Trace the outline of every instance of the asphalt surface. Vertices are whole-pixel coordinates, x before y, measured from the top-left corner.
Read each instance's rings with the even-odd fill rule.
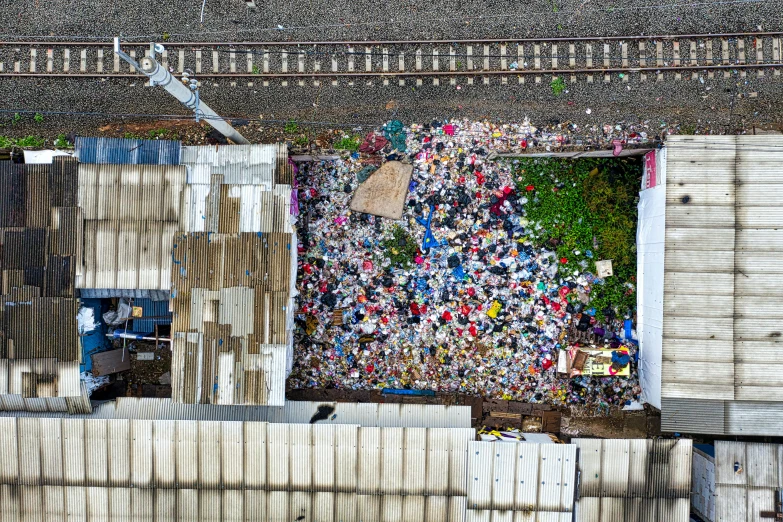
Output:
[[[4,28],[0,30],[0,39],[56,36],[71,39],[98,37],[109,39],[120,34],[133,38],[160,40],[165,32],[174,41],[217,41],[240,40],[275,41],[329,40],[506,38],[605,35],[655,35],[697,33],[714,33],[781,30],[783,26],[783,3],[779,0],[695,0],[686,3],[681,0],[615,0],[607,3],[594,0],[536,0],[521,2],[490,0],[448,0],[385,2],[374,0],[257,0],[258,9],[248,10],[243,0],[206,0],[202,16],[202,2],[197,0],[178,0],[151,2],[144,0],[97,0],[89,2],[75,2],[68,0],[17,2],[4,8]]]

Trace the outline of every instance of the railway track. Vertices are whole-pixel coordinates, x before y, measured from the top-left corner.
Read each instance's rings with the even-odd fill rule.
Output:
[[[436,85],[549,82],[554,75],[566,81],[611,82],[679,80],[752,75],[780,75],[782,31],[704,35],[682,35],[504,40],[321,42],[210,42],[166,43],[164,52],[157,55],[158,60],[176,74],[190,70],[200,82],[236,86],[382,84],[422,85],[426,82]],[[121,78],[143,80],[143,76],[114,54],[112,42],[20,42],[0,42],[0,77],[79,78]],[[139,59],[154,53],[152,43],[123,43],[123,51]]]

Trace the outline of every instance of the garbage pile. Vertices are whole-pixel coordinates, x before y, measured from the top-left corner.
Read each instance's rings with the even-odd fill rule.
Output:
[[[598,277],[584,270],[564,269],[554,252],[534,248],[529,240],[532,226],[525,218],[526,191],[516,187],[509,164],[487,160],[493,150],[530,139],[530,122],[514,126],[495,127],[486,123],[460,121],[390,128],[366,139],[364,150],[338,160],[301,164],[297,174],[300,206],[297,335],[294,366],[288,385],[293,388],[406,388],[475,394],[487,397],[604,408],[622,405],[640,398],[632,343],[622,339],[622,316],[598,325],[590,306],[590,294]],[[391,160],[410,162],[414,168],[401,221],[349,211],[353,191],[383,162]],[[631,376],[568,375],[557,372],[559,353],[571,348],[578,327],[581,341],[607,350],[621,347],[630,354]]]

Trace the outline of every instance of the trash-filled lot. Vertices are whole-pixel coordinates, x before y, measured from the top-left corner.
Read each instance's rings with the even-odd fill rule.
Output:
[[[403,127],[394,121],[363,142],[361,151],[344,152],[339,160],[302,164],[297,175],[299,194],[299,299],[297,345],[290,388],[404,388],[455,392],[557,405],[586,405],[590,410],[625,405],[640,398],[634,358],[636,349],[630,335],[635,305],[635,231],[636,197],[642,170],[639,159],[488,158],[495,153],[525,146],[525,141],[534,139],[536,130],[530,123],[497,126],[461,120]],[[401,198],[401,220],[393,192],[384,193],[384,181],[393,184],[395,180],[408,184]],[[350,210],[360,198],[367,208],[383,207],[384,217]]]

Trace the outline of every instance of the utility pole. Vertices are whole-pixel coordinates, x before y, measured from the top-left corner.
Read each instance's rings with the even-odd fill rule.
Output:
[[[128,55],[120,50],[119,38],[114,38],[114,52],[120,57],[149,78],[152,86],[158,85],[162,87],[184,105],[194,111],[197,121],[201,118],[232,142],[236,144],[249,144],[249,141],[245,138],[224,119],[220,116],[206,104],[201,101],[195,82],[191,82],[191,88],[179,81],[167,70],[158,63],[153,56],[145,57],[138,62]],[[163,47],[155,44],[155,50]]]

